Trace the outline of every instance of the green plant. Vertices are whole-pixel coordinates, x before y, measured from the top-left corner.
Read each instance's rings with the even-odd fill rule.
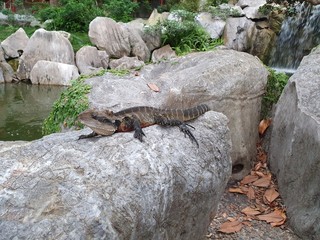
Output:
[[[104,13],[102,9],[98,8],[93,0],[86,0],[82,1],[78,0],[71,0],[67,1],[60,1],[61,6],[55,7],[50,7],[39,10],[37,15],[42,21],[52,19],[53,21],[47,25],[47,30],[61,30],[77,32],[87,32],[89,24],[95,17],[100,16],[104,16]]]
[[[261,117],[262,119],[267,118],[271,111],[272,107],[278,100],[284,88],[288,81],[289,77],[287,74],[278,72],[270,68],[268,68],[269,72],[269,74],[265,93],[262,100]]]
[[[213,48],[216,46],[221,44],[221,40],[212,40],[207,32],[200,26],[193,21],[173,21],[167,20],[154,26],[146,29],[146,31],[156,32],[161,31],[162,46],[168,44],[175,50],[178,55],[182,55],[194,51],[205,51]]]
[[[132,20],[134,16],[134,12],[136,11],[139,6],[139,4],[130,0],[107,0],[105,5],[104,6],[108,16],[116,21],[128,22]]]
[[[229,0],[207,0],[207,1],[206,5],[209,6],[218,6],[225,3],[228,3]]]
[[[213,16],[215,17],[219,17],[220,19],[225,20],[230,16],[240,16],[241,14],[240,12],[232,8],[222,8],[218,6],[216,7],[212,6],[208,6],[210,7],[207,7],[207,11]]]
[[[131,72],[127,69],[110,69],[107,71],[113,74],[113,75],[120,76],[124,76],[130,73]]]
[[[82,127],[82,125],[77,121],[77,117],[80,113],[88,108],[88,99],[86,95],[92,87],[84,83],[85,79],[90,76],[85,76],[81,75],[78,79],[72,81],[71,86],[61,93],[60,98],[55,102],[49,115],[43,122],[42,130],[43,134],[49,134],[61,131],[61,126],[69,128],[73,126]]]
[[[258,10],[258,12],[264,15],[269,15],[273,9],[274,7],[272,5],[268,4],[263,4],[265,5],[260,6]]]

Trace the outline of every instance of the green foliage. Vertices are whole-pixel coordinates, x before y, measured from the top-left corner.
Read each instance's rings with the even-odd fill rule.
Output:
[[[265,4],[261,6],[260,6],[258,10],[258,12],[259,12],[264,15],[269,15],[272,10],[273,10],[273,6],[269,4]]]
[[[213,6],[209,6],[208,8],[207,6],[207,11],[213,15],[211,16],[218,17],[223,20],[226,20],[228,17],[233,16],[240,16],[241,13],[238,11],[234,9],[230,8],[220,8],[219,6],[215,7]]]
[[[222,44],[221,40],[212,40],[207,32],[200,26],[194,22],[192,13],[187,14],[182,11],[177,11],[178,17],[183,21],[175,21],[167,20],[152,27],[146,29],[146,31],[155,32],[161,32],[162,46],[168,44],[175,50],[178,55],[182,55],[194,51],[204,51],[209,50],[217,46]],[[184,16],[185,20],[182,20],[183,18],[180,16]]]
[[[108,17],[112,18],[116,21],[128,22],[132,20],[134,18],[134,14],[135,10],[139,7],[139,4],[130,0],[107,0],[105,5],[104,6],[107,12]]]
[[[228,2],[228,0],[207,0],[207,6],[218,6],[225,3],[227,4]]]
[[[20,27],[21,26],[10,25],[8,26],[0,25],[0,41],[5,39],[12,34],[17,31]],[[26,26],[23,28],[28,36],[30,37],[37,29],[38,28]]]
[[[87,33],[79,32],[74,32],[73,34],[72,32],[69,40],[72,45],[74,52],[77,52],[81,47],[86,46],[90,46],[91,44],[91,42],[89,37]]]
[[[200,0],[167,0],[164,5],[160,6],[157,8],[158,12],[167,12],[177,10],[185,10],[191,12],[196,12],[199,10]]]
[[[187,11],[194,12],[198,12],[199,8],[200,0],[183,0],[179,7],[182,9],[186,10]]]
[[[130,73],[131,72],[127,69],[110,69],[107,71],[113,74],[113,75],[120,76],[124,76]]]
[[[83,126],[77,121],[78,114],[87,109],[89,105],[88,103],[88,99],[86,95],[92,87],[84,83],[85,79],[89,76],[81,76],[77,79],[72,81],[72,85],[62,92],[59,99],[55,102],[50,113],[48,117],[44,120],[42,128],[43,134],[49,134],[61,131],[61,126],[69,128],[73,126],[79,127]]]
[[[47,30],[61,30],[77,32],[87,32],[89,24],[95,17],[100,16],[104,16],[103,10],[99,8],[95,5],[95,1],[91,0],[82,0],[84,1],[76,0],[71,0],[67,1],[59,1],[63,5],[56,7],[50,7],[42,9],[36,15],[43,21],[50,19],[54,20],[47,26]]]
[[[262,102],[262,106],[261,117],[262,119],[267,118],[270,113],[271,110],[273,105],[276,104],[284,88],[287,83],[289,78],[287,74],[283,73],[276,72],[276,71],[268,67],[269,73],[267,84],[266,92],[263,97]]]

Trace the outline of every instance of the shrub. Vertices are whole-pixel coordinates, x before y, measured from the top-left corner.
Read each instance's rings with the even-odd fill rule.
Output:
[[[63,5],[56,7],[50,7],[42,9],[36,15],[43,21],[50,19],[54,20],[47,26],[47,30],[62,30],[74,32],[87,32],[89,24],[95,17],[104,15],[104,11],[96,6],[94,1],[90,0],[86,0],[82,1],[78,0],[71,0],[67,1],[59,1]]]
[[[213,6],[209,6],[208,8],[207,6],[207,11],[213,15],[211,16],[218,17],[223,20],[226,20],[228,17],[233,16],[240,16],[241,14],[240,12],[232,8],[220,8],[219,6],[215,7]]]
[[[135,10],[138,8],[139,4],[130,0],[108,0],[104,6],[104,7],[107,12],[108,17],[112,18],[116,21],[128,22],[132,20],[133,19]]]
[[[180,21],[167,20],[145,30],[153,32],[161,31],[162,46],[168,44],[175,50],[178,55],[185,54],[194,51],[205,51],[213,48],[218,45],[222,44],[221,40],[212,40],[207,32],[200,26],[194,22],[194,14],[183,11],[176,11],[178,18],[182,20]],[[183,18],[186,19],[188,20],[183,20]]]
[[[278,72],[268,67],[269,73],[266,90],[262,100],[262,104],[261,117],[262,119],[267,118],[271,111],[274,104],[276,104],[284,88],[288,81],[289,77],[287,74]]]
[[[84,83],[85,77],[81,76],[77,79],[72,81],[72,85],[62,92],[60,98],[55,102],[49,115],[43,122],[42,130],[43,134],[49,134],[61,131],[61,126],[69,128],[73,126],[79,127],[83,126],[77,120],[77,116],[83,111],[87,109],[89,105],[88,103],[88,99],[86,95],[90,91],[91,87]]]

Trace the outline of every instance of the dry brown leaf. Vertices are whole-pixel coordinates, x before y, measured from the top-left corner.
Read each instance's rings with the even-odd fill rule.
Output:
[[[243,225],[241,222],[237,221],[232,221],[234,222],[226,222],[221,225],[219,230],[218,230],[219,232],[228,233],[234,233],[240,231],[242,229]]]
[[[261,178],[254,182],[253,183],[254,186],[261,187],[268,187],[270,184],[271,179],[267,176],[262,178]]]
[[[228,191],[232,193],[239,193],[244,194],[244,192],[239,188],[229,188]]]
[[[152,83],[149,83],[147,84],[149,88],[155,92],[159,92],[160,90],[158,86],[156,84]]]
[[[227,217],[227,220],[231,222],[233,222],[237,220],[236,218],[232,217]]]
[[[254,190],[251,186],[248,188],[247,197],[251,200],[255,199],[255,191]]]
[[[258,178],[258,176],[254,175],[249,175],[245,176],[241,181],[241,184],[246,184],[251,183],[257,180]]]
[[[268,214],[262,215],[257,216],[259,220],[261,220],[265,221],[269,223],[279,223],[285,221],[286,217],[283,211],[282,211],[278,209],[277,209],[272,212]]]
[[[242,208],[241,212],[247,215],[252,216],[257,215],[262,213],[258,210],[254,209],[250,207],[247,207],[243,209]]]
[[[254,170],[257,171],[264,165],[260,162],[259,162],[255,165]]]
[[[274,201],[279,195],[279,193],[273,188],[266,190],[264,194],[264,198],[270,203]]]
[[[243,191],[243,192],[245,195],[248,191],[248,187],[244,186],[240,186],[239,188]]]
[[[256,171],[255,174],[261,177],[265,177],[266,175],[263,173],[259,171]]]
[[[268,127],[269,127],[272,121],[271,119],[264,119],[260,121],[258,129],[259,134],[263,135]]]

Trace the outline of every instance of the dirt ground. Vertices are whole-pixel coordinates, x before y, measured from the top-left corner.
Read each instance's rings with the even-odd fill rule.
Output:
[[[257,157],[255,162],[252,167],[251,172],[240,181],[230,180],[227,186],[220,202],[218,206],[218,210],[208,229],[207,239],[246,240],[300,240],[301,238],[294,234],[287,224],[286,208],[279,193],[276,179],[269,169],[267,153],[264,149],[263,138],[257,144]]]
[[[227,190],[235,184],[230,182],[219,204],[217,213],[214,219],[210,225],[208,232],[207,239],[215,239],[238,240],[261,240],[259,239],[268,240],[300,240],[300,238],[292,232],[292,230],[287,227],[286,223],[278,227],[273,227],[268,223],[263,221],[252,219],[248,225],[243,226],[239,232],[232,233],[228,233],[230,234],[219,232],[220,226],[231,218],[235,218],[240,220],[245,220],[246,215],[240,212],[241,210],[248,206],[252,205],[252,200],[249,200],[246,195],[235,193],[231,193]]]

